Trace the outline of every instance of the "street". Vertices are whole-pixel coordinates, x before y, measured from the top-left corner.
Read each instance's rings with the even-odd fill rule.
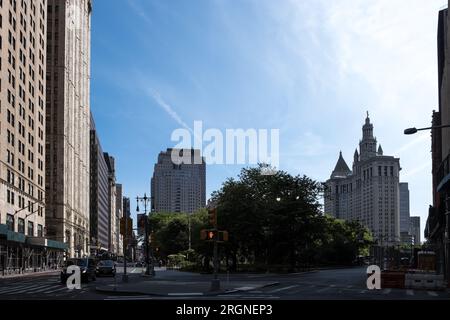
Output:
[[[309,273],[280,275],[274,274],[247,274],[221,275],[221,280],[224,285],[229,281],[248,283],[247,287],[232,292],[211,296],[165,296],[108,294],[95,291],[97,286],[120,284],[122,268],[118,268],[117,278],[107,277],[98,277],[96,281],[86,284],[82,284],[82,290],[69,290],[59,282],[59,274],[26,276],[21,278],[9,279],[0,279],[0,300],[7,300],[146,300],[202,299],[213,300],[318,300],[415,300],[423,300],[450,299],[450,291],[438,291],[390,289],[384,289],[376,291],[367,291],[365,268],[356,268],[314,271]],[[171,282],[175,285],[184,286],[190,283],[209,282],[212,276],[166,270],[162,268],[157,268],[155,280]],[[142,282],[142,268],[130,267],[127,271],[130,276],[130,281]],[[271,284],[266,287],[258,288],[256,284],[262,281]]]

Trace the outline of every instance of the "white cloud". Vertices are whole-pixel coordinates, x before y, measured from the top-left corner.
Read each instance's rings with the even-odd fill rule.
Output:
[[[193,130],[184,122],[171,105],[168,104],[162,97],[159,92],[151,88],[146,88],[146,92],[170,117],[181,126],[186,129],[193,133]]]

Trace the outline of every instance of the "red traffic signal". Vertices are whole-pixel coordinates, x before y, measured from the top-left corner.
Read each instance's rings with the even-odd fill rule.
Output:
[[[207,230],[201,230],[200,238],[204,241],[212,241],[225,242],[229,241],[229,235],[227,231]]]

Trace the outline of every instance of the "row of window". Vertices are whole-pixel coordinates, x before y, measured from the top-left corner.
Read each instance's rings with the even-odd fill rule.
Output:
[[[27,226],[27,231],[26,235],[30,236],[31,237],[37,236],[38,237],[43,237],[44,235],[44,230],[43,225],[39,224],[37,226],[37,233],[35,236],[35,232],[34,223],[30,221],[28,221]],[[16,232],[15,223],[15,219],[14,215],[8,214],[7,217],[6,222],[7,228],[9,231]],[[17,232],[23,234],[25,234],[25,219],[21,218],[17,218]]]

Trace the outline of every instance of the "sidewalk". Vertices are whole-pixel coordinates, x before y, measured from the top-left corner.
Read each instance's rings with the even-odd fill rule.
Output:
[[[24,273],[18,274],[14,274],[6,275],[4,276],[0,274],[0,280],[7,279],[23,278],[30,277],[36,277],[50,275],[56,275],[60,273],[62,271],[58,270],[46,270],[48,271],[34,272]]]
[[[251,291],[280,284],[277,282],[240,282],[232,281],[228,282],[225,280],[221,280],[221,290],[214,292],[210,291],[211,282],[207,281],[187,281],[153,280],[142,280],[129,283],[120,283],[96,287],[97,292],[113,295],[146,295],[157,296],[184,297],[207,296],[212,296],[224,294],[228,294],[243,291]]]

